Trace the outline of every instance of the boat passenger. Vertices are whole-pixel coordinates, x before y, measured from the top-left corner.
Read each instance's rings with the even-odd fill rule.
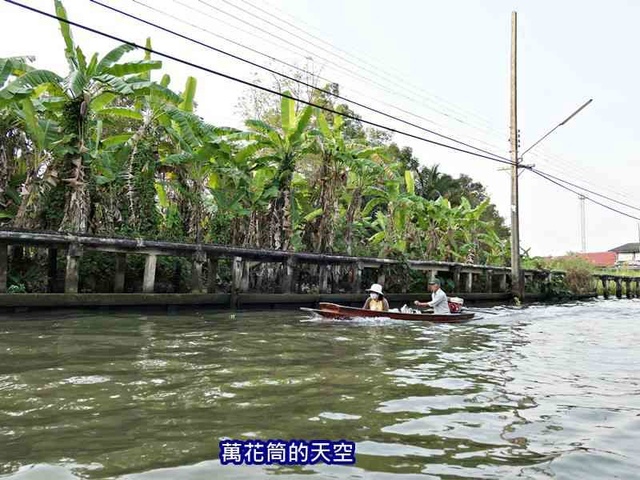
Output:
[[[363,307],[365,309],[380,311],[389,311],[389,305],[383,293],[381,284],[373,284],[370,288],[366,290],[371,295],[367,299]]]
[[[449,314],[450,310],[446,293],[440,288],[440,282],[437,278],[429,282],[429,289],[432,293],[432,302],[420,302],[416,300],[414,303],[416,306],[423,307],[432,307],[434,311],[434,314]]]

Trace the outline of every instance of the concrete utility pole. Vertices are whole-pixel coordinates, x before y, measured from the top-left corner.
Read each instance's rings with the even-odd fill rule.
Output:
[[[519,161],[518,150],[519,137],[517,123],[517,12],[512,11],[512,20],[511,57],[511,110],[510,133],[511,159],[513,163],[511,169],[511,267],[512,289],[512,294],[522,300],[524,296],[524,288],[520,265],[519,218],[518,185],[518,166]]]

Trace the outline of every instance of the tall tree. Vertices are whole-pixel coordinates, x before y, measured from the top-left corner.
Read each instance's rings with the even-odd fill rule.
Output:
[[[289,98],[283,97],[281,101],[280,123],[278,127],[274,127],[261,120],[250,120],[246,122],[250,130],[250,135],[243,137],[254,141],[259,149],[257,153],[268,163],[274,164],[276,168],[275,175],[272,182],[272,187],[277,187],[278,196],[270,203],[269,211],[271,248],[288,250],[291,244],[293,229],[291,214],[293,200],[291,187],[293,175],[298,159],[309,151],[311,143],[306,131],[310,121],[312,112],[311,107],[307,107],[296,114],[294,101]],[[284,93],[290,96],[290,91]]]

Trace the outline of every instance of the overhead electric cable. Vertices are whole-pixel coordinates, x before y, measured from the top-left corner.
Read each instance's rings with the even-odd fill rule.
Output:
[[[312,107],[361,122],[382,129],[455,151],[505,164],[514,165],[511,161],[491,157],[438,142],[390,127],[373,122],[320,105],[279,92],[264,86],[255,84],[228,74],[214,70],[167,53],[162,52],[96,29],[18,2],[14,0],[5,0],[6,2],[41,15],[54,19],[104,37],[127,44],[139,49],[218,76],[285,98],[293,100]],[[568,187],[561,182],[570,183],[557,178],[539,170],[529,167],[520,166],[530,170],[535,174],[560,187],[612,211],[630,218],[640,221],[640,217],[636,217],[590,198]],[[588,191],[593,194],[612,200],[594,192]],[[586,191],[583,187],[575,186]]]
[[[182,23],[205,33],[233,44],[286,66],[294,69],[311,77],[315,77],[329,84],[336,82],[287,62],[236,41],[178,17],[167,12],[153,7],[138,0],[133,0],[133,2],[143,7],[161,15],[168,17],[175,21]],[[388,107],[413,117],[443,128],[448,128],[430,118],[417,114],[393,104],[387,102],[378,98],[374,98],[367,94],[360,93],[364,97]],[[218,17],[214,17],[183,3],[179,0],[173,0],[177,3],[192,11],[205,15],[227,26],[232,26]],[[469,139],[492,148],[502,149],[494,144],[468,134],[463,134],[463,136]],[[474,129],[481,130],[481,128],[462,121],[462,123]],[[382,90],[386,93],[397,96],[397,92]],[[417,102],[404,95],[400,95],[417,103],[425,104],[421,102]],[[240,28],[239,30],[247,34],[252,34]],[[297,55],[297,54],[290,49],[285,47],[285,49]],[[357,77],[353,75],[348,75],[356,79],[363,77]],[[428,106],[437,113],[442,113]],[[272,41],[268,43],[275,45]],[[233,26],[233,28],[238,29],[238,27]]]
[[[612,198],[602,194],[596,192],[586,188],[563,179],[557,177],[546,172],[543,172],[537,169],[533,168],[530,170],[535,173],[539,173],[568,185],[575,187],[592,194],[632,209],[640,211],[640,207],[638,207],[622,202],[616,200]]]
[[[391,114],[382,111],[328,90],[315,86],[309,83],[255,62],[200,41],[171,29],[137,16],[106,4],[98,0],[89,0],[93,3],[139,22],[155,28],[208,49],[261,69],[273,74],[305,86],[375,113],[453,142],[481,152],[501,158],[494,153],[459,140],[455,138],[424,127]]]
[[[597,201],[583,194],[572,189],[561,183],[556,181],[542,173],[538,171],[532,170],[533,173],[562,188],[571,192],[607,209],[635,220],[640,221],[640,217],[636,217],[625,212],[619,210],[607,205]]]
[[[249,26],[255,30],[256,29],[278,40],[303,52],[304,54],[314,56],[329,65],[332,65],[353,78],[359,78],[393,93],[395,95],[403,97],[415,103],[416,99],[396,90],[391,90],[386,86],[377,81],[349,69],[311,51],[272,32],[254,24],[249,22],[245,19],[233,14],[202,0],[196,0],[200,3],[206,6],[210,9],[229,17],[245,25]],[[450,114],[437,109],[422,102],[426,107],[444,116],[452,119],[460,123],[471,126],[474,128],[480,128],[469,124],[457,116],[457,114]],[[178,0],[173,0],[192,11],[198,14],[207,16],[213,20],[220,21],[219,18],[195,8]]]
[[[319,41],[328,46],[347,55],[349,57],[374,69],[374,74],[382,79],[382,74],[397,86],[400,81],[405,89],[407,85],[427,97],[433,97],[437,102],[450,105],[449,109],[456,110],[464,114],[473,116],[482,121],[487,126],[481,127],[484,129],[497,131],[487,119],[475,113],[464,109],[435,95],[428,92],[423,88],[411,83],[405,78],[386,71],[375,65],[369,61],[349,52],[342,48],[333,44],[286,20],[253,3],[246,0],[239,0],[243,3],[250,6],[259,11],[298,31],[307,36]],[[303,40],[317,48],[323,48],[308,40]],[[264,18],[252,13],[252,16],[261,20],[267,22]],[[342,59],[343,57],[334,53],[332,55]],[[221,0],[228,4],[232,4],[226,0]],[[278,26],[279,30],[283,27]],[[302,38],[296,35],[297,38]]]
[[[309,106],[354,120],[385,130],[455,151],[490,160],[495,162],[512,165],[511,161],[493,157],[463,149],[439,142],[391,127],[367,120],[360,117],[342,112],[298,98],[246,80],[200,65],[164,52],[159,51],[102,31],[38,9],[18,2],[14,0],[5,0],[6,2],[45,16],[68,24],[115,41],[125,43],[139,49],[212,74],[285,98],[290,99]]]

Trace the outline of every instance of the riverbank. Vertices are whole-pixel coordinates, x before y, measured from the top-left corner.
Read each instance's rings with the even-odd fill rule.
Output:
[[[504,266],[467,264],[421,259],[405,260],[244,248],[211,244],[198,244],[23,231],[0,231],[0,309],[96,308],[147,307],[173,308],[179,306],[227,309],[273,309],[305,306],[312,307],[321,301],[358,306],[365,300],[364,290],[372,283],[380,283],[394,305],[413,302],[416,298],[430,298],[423,290],[430,279],[438,278],[449,295],[462,297],[470,304],[481,302],[510,303],[513,299],[510,286],[510,269]],[[605,298],[611,293],[619,298],[624,294],[629,298],[640,296],[640,279],[629,277],[586,273],[586,285],[578,289],[568,287],[564,270],[525,270],[523,272],[526,302],[546,301],[555,298],[585,298],[572,292],[588,292],[586,298],[593,297],[600,286]],[[37,278],[46,291],[26,291],[7,287],[8,279],[25,263],[40,268]],[[176,270],[163,260],[177,259]],[[110,268],[95,270],[96,261]]]
[[[188,310],[194,308],[205,308],[215,310],[247,310],[296,309],[300,307],[315,307],[320,302],[329,302],[352,306],[361,306],[367,296],[361,294],[238,294],[235,298],[230,294],[152,294],[132,293],[130,294],[0,294],[0,312],[6,313],[47,310],[76,309],[110,309],[119,310],[132,308],[161,310],[166,309]],[[512,303],[513,299],[509,293],[462,293],[452,292],[449,296],[459,296],[465,298],[465,306],[486,306]],[[393,306],[412,303],[415,299],[429,299],[431,294],[426,292],[419,293],[389,294],[388,299]],[[526,297],[527,303],[549,300],[548,296],[541,294],[531,294]],[[574,300],[594,298],[596,293],[583,295],[575,295]]]

